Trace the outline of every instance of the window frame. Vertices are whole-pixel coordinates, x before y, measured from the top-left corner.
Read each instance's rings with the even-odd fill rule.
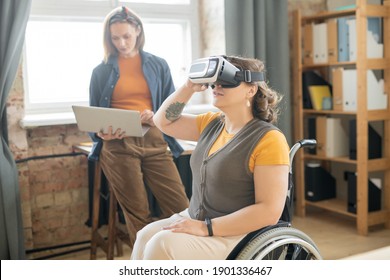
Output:
[[[117,6],[126,5],[138,13],[145,23],[162,22],[188,22],[188,31],[187,38],[191,37],[190,54],[189,52],[190,60],[199,57],[200,49],[200,38],[198,13],[192,11],[199,11],[197,0],[189,0],[189,5],[175,5],[140,3],[135,3],[127,1],[107,0],[34,0],[31,7],[30,20],[90,21],[102,22],[107,13]],[[30,103],[28,84],[27,61],[26,52],[26,46],[23,52],[23,71],[25,95],[25,116],[21,122],[21,127],[33,127],[43,125],[68,124],[75,123],[74,113],[70,111],[70,105],[83,103],[72,101],[66,102],[40,103],[36,104]]]

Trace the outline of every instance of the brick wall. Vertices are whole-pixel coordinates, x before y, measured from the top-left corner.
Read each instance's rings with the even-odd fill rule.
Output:
[[[43,126],[30,129],[22,129],[19,124],[24,114],[24,95],[22,71],[20,67],[7,102],[7,111],[10,147],[16,160],[18,169],[26,250],[51,247],[59,245],[89,240],[91,231],[84,224],[88,216],[88,193],[87,160],[85,155],[59,157],[52,157],[56,155],[72,153],[72,146],[80,142],[89,141],[89,137],[85,133],[79,132],[76,125]]]
[[[23,129],[18,125],[24,114],[24,95],[22,71],[21,66],[8,99],[7,110],[10,147],[16,160],[20,161],[17,165],[18,169],[25,238],[25,245],[27,250],[57,246],[57,245],[90,240],[90,228],[84,225],[88,215],[87,159],[83,156],[46,158],[26,160],[38,156],[45,156],[72,153],[72,145],[89,140],[89,138],[85,133],[79,132],[76,125],[64,125],[39,127],[31,129]],[[200,1],[201,19],[201,32],[204,38],[202,43],[203,49],[201,53],[205,56],[224,52],[223,11],[223,0],[216,1]],[[326,8],[326,0],[313,0],[309,1],[297,0],[289,0],[289,11],[299,8],[303,14],[309,14]]]

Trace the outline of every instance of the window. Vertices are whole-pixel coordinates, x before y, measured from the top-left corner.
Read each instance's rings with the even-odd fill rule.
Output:
[[[146,39],[144,50],[165,58],[170,66],[173,78],[176,86],[182,83],[186,76],[186,68],[194,57],[198,57],[198,27],[197,9],[197,0],[130,0],[124,1],[102,0],[33,0],[32,5],[30,19],[27,26],[24,59],[25,102],[26,118],[21,122],[24,126],[74,122],[71,104],[87,105],[89,97],[89,84],[93,68],[101,62],[103,56],[102,39],[102,26],[105,15],[116,6],[125,5],[133,9],[141,16],[144,24]]]

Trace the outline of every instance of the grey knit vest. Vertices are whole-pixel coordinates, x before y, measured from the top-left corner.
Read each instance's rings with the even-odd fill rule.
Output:
[[[227,144],[208,157],[209,151],[213,144],[224,128],[224,123],[219,117],[208,124],[200,136],[196,147],[191,156],[190,162],[193,177],[192,186],[192,195],[189,208],[189,213],[192,219],[204,220],[206,217],[213,218],[226,215],[236,211],[242,208],[255,203],[254,184],[253,174],[248,168],[250,156],[258,143],[265,133],[271,130],[278,130],[276,127],[269,123],[257,119],[253,119],[242,128]]]

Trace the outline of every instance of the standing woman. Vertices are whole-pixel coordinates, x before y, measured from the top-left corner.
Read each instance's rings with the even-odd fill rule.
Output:
[[[115,131],[110,127],[106,133],[90,134],[94,142],[89,158],[93,160],[99,160],[105,175],[123,211],[131,243],[134,244],[136,232],[154,220],[149,209],[146,186],[150,189],[156,199],[161,212],[161,218],[169,216],[188,207],[188,200],[178,171],[171,155],[167,150],[168,144],[173,156],[178,157],[183,150],[174,138],[164,135],[154,124],[153,118],[154,112],[158,110],[164,100],[174,91],[174,87],[169,67],[164,59],[143,51],[145,40],[143,25],[140,18],[133,12],[125,7],[120,7],[111,11],[105,18],[103,35],[104,53],[104,61],[93,70],[90,85],[90,106],[137,110],[141,113],[141,122],[151,127],[144,137],[129,137],[120,128]]]

